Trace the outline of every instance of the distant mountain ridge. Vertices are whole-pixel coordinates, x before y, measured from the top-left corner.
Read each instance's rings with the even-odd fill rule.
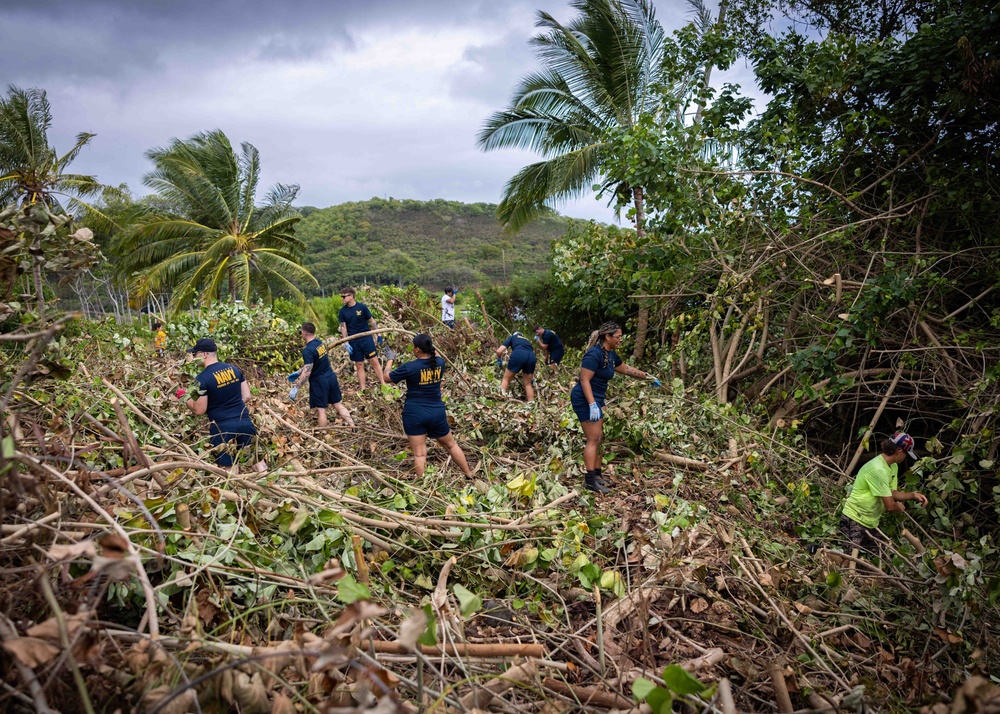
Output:
[[[351,202],[325,208],[302,207],[303,220],[296,226],[296,234],[308,246],[304,262],[327,293],[344,285],[360,283],[416,283],[434,288],[449,284],[466,285],[509,280],[514,277],[541,273],[549,268],[551,242],[564,234],[571,223],[578,220],[561,216],[553,210],[515,235],[506,234],[495,218],[496,205],[484,203],[469,204],[439,199],[426,201],[374,198],[368,201]]]

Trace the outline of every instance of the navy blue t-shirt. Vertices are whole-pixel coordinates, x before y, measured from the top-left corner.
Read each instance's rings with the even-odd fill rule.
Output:
[[[624,361],[613,351],[605,351],[599,345],[595,345],[586,351],[583,357],[581,368],[595,372],[590,381],[591,389],[595,400],[600,401],[604,400],[608,383],[615,375],[615,367],[622,365]]]
[[[546,329],[540,338],[540,341],[546,344],[547,348],[550,353],[564,348],[564,346],[557,334],[550,330]]]
[[[211,421],[220,422],[236,420],[249,416],[242,395],[242,384],[245,380],[244,375],[238,367],[222,362],[217,362],[205,368],[196,378],[201,395],[208,395],[208,404],[206,414]]]
[[[442,403],[440,384],[446,367],[443,357],[416,359],[401,365],[392,370],[388,379],[395,384],[405,380],[407,386],[406,403],[435,404]]]
[[[512,351],[516,349],[526,349],[533,352],[533,348],[530,341],[519,335],[512,335],[503,342],[503,346],[506,347]]]
[[[310,382],[325,376],[332,372],[324,343],[319,338],[315,338],[308,342],[302,352],[303,360],[305,365],[313,365],[309,378]]]
[[[338,319],[340,323],[346,323],[348,335],[352,335],[364,332],[369,331],[370,327],[368,322],[373,316],[366,305],[357,301],[353,307],[342,306],[338,314]]]

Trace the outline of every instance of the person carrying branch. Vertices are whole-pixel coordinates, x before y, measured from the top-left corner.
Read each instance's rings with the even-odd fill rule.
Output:
[[[859,470],[852,489],[844,503],[840,523],[840,529],[846,539],[854,548],[876,554],[883,539],[877,531],[883,512],[901,513],[907,510],[903,502],[915,500],[924,508],[929,500],[922,493],[898,491],[898,466],[905,462],[907,455],[916,460],[913,437],[905,433],[897,433],[880,444],[880,454],[868,462]]]
[[[232,454],[220,447],[229,442],[233,442],[238,450],[249,445],[257,434],[245,402],[250,396],[249,385],[239,367],[218,360],[216,343],[211,338],[201,338],[187,352],[197,357],[201,355],[204,369],[195,377],[197,392],[189,396],[185,389],[178,389],[174,395],[179,399],[188,396],[185,404],[195,415],[207,415],[210,423],[210,443],[216,452],[215,461],[218,466],[226,468],[232,467],[234,463]],[[260,471],[267,466],[261,461],[255,468]]]
[[[652,381],[653,386],[660,387],[660,381],[655,376],[624,364],[615,351],[623,339],[622,329],[615,322],[607,322],[591,335],[588,349],[584,354],[578,379],[571,392],[571,404],[582,426],[586,439],[584,453],[585,475],[585,488],[603,494],[610,492],[602,478],[602,461],[600,446],[603,440],[603,411],[608,383],[617,373],[639,379]]]
[[[498,368],[503,366],[503,356],[509,348],[510,356],[501,380],[501,389],[505,394],[508,390],[511,380],[518,372],[522,372],[522,381],[528,403],[534,399],[533,378],[537,360],[530,341],[525,338],[520,332],[514,331],[501,345],[496,351]]]
[[[535,339],[540,345],[546,353],[546,364],[553,372],[557,372],[560,363],[564,355],[564,346],[560,338],[554,331],[546,329],[541,326],[535,326]]]
[[[415,470],[418,477],[422,477],[425,470],[427,451],[427,436],[437,439],[449,452],[453,460],[465,475],[471,478],[472,474],[464,453],[451,432],[441,394],[441,380],[446,367],[444,359],[437,355],[430,336],[426,334],[417,334],[413,339],[413,352],[415,359],[400,365],[389,374],[389,381],[394,384],[405,382],[407,387],[402,417],[403,427],[413,453]]]
[[[354,422],[349,412],[342,402],[342,395],[337,374],[331,367],[325,346],[321,340],[317,338],[315,325],[311,322],[304,322],[299,331],[306,345],[302,351],[304,365],[302,369],[287,378],[294,383],[288,397],[293,400],[297,397],[300,386],[308,380],[310,407],[314,410],[318,427],[327,427],[327,407],[331,404],[349,426],[354,426]]]
[[[355,300],[355,289],[345,288],[340,291],[343,304],[338,314],[341,335],[345,337],[377,329],[377,323],[366,305]],[[350,359],[354,363],[361,391],[366,388],[365,360],[370,363],[380,384],[385,382],[377,351],[376,342],[370,334],[344,344]],[[382,344],[383,338],[380,334],[377,339],[378,344]]]

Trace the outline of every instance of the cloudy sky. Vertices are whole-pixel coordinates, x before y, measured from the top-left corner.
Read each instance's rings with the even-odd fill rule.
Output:
[[[474,144],[477,132],[487,115],[503,107],[518,79],[537,64],[528,44],[538,9],[566,22],[574,13],[565,0],[292,0],[284,3],[256,0],[37,0],[0,5],[0,82],[47,89],[54,115],[53,142],[60,151],[68,149],[78,131],[98,134],[72,168],[111,184],[125,183],[142,194],[141,178],[151,167],[143,155],[149,148],[218,127],[235,143],[248,140],[262,152],[265,186],[277,182],[301,184],[299,204],[322,206],[380,196],[403,198],[498,202],[505,181],[534,156],[516,151],[481,153]],[[590,196],[558,207],[568,215],[611,221],[612,211]],[[656,9],[665,27],[678,27],[690,19],[686,0],[657,0]],[[727,79],[749,81],[749,73],[739,67]]]

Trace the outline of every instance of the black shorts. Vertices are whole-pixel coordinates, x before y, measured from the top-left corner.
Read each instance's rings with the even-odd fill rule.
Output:
[[[553,350],[548,353],[548,360],[547,364],[560,364],[563,358],[565,349],[561,347],[560,348]]]
[[[447,421],[444,404],[436,405],[404,404],[402,419],[404,433],[408,436],[426,435],[435,438],[440,438],[450,433],[450,427]]]
[[[448,319],[450,320],[442,320],[443,323],[451,329],[455,329],[456,323],[457,322],[453,319]]]
[[[312,408],[325,408],[332,404],[336,404],[342,401],[342,394],[336,373],[331,373],[316,379],[309,379],[309,406]]]
[[[579,383],[578,381],[571,391],[571,405],[580,422],[590,422],[590,409]],[[605,399],[595,397],[595,400],[602,412],[602,420]]]
[[[353,340],[350,343],[352,350],[350,356],[351,361],[356,362],[362,362],[377,357],[377,352],[375,342],[371,335]]]
[[[238,448],[242,448],[251,444],[253,437],[257,435],[257,431],[251,420],[247,417],[242,419],[230,420],[220,422],[210,421],[210,444],[214,449],[232,440]],[[227,468],[233,465],[233,458],[229,453],[222,451],[216,454],[215,459],[217,465]]]
[[[511,352],[507,365],[507,369],[514,373],[521,372],[529,375],[534,373],[536,365],[536,357],[533,351],[525,349],[516,349]]]

